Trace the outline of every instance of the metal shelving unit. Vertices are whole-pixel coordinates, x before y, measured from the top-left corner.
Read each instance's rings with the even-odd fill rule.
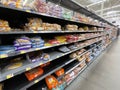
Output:
[[[67,84],[68,87],[80,74],[87,68],[87,65],[85,65],[80,71],[73,79],[74,80],[69,81]]]
[[[92,62],[90,62],[82,68],[78,74],[72,79],[74,80],[72,80],[66,84],[68,85],[66,86],[69,86],[81,73],[93,63],[95,59],[96,60],[97,59],[102,52],[102,50],[99,54],[99,55],[95,56],[91,61]],[[72,70],[71,69],[71,71],[72,71]]]
[[[58,65],[55,66],[52,66],[52,67],[47,69],[47,71],[41,76],[29,82],[28,80],[25,79],[24,82],[22,82],[22,84],[20,83],[14,86],[14,89],[12,89],[12,87],[11,88],[9,87],[9,90],[25,90],[31,86],[39,82],[40,81],[45,78],[46,76],[53,74],[55,71],[59,70],[61,68],[71,63],[77,62],[75,64],[72,65],[75,66],[75,67],[72,68],[72,69],[70,69],[71,72],[73,69],[74,68],[81,64],[85,60],[83,60],[80,62],[74,60],[76,60],[76,58],[73,59],[68,59],[68,60],[66,60],[58,64]],[[84,55],[85,53],[87,53],[89,50],[85,52],[84,52],[80,56]],[[96,47],[91,48],[90,50]],[[56,53],[57,54],[57,53]],[[77,65],[77,66],[76,66]],[[16,86],[16,87],[15,87]]]
[[[101,32],[105,32],[102,30],[98,30],[94,31],[96,30],[83,31],[76,30],[74,31],[70,31],[66,30],[64,31],[60,30],[62,31],[30,31],[32,32],[21,31],[17,32],[19,31],[7,32],[0,32],[0,35],[4,35],[2,34],[7,35],[8,35],[12,34],[10,35],[15,34],[50,34],[57,33],[55,34],[60,33],[88,33]]]
[[[27,60],[23,62],[23,66],[19,68],[13,70],[5,71],[7,70],[2,70],[2,75],[1,73],[0,81],[1,81],[12,78],[13,77],[22,73],[30,70],[41,65],[46,63],[57,59],[67,55],[81,49],[86,47],[90,45],[92,45],[90,44],[82,47],[80,47],[74,50],[70,51],[66,53],[63,53],[55,51],[50,53],[49,54],[51,58],[49,59],[51,60],[45,61],[41,61],[33,63],[31,63]],[[66,65],[73,61],[74,59],[75,61],[75,58],[71,60],[70,61],[65,63]],[[96,43],[96,42],[100,42],[98,41],[97,41],[93,43],[92,44]]]
[[[77,42],[83,41],[95,38],[100,37],[105,35],[98,35],[100,36],[95,36],[90,38],[86,38],[84,39],[78,40],[74,42],[66,43],[68,42],[64,43],[51,46],[47,46],[40,48],[32,48],[28,50],[24,50],[12,52],[13,53],[4,54],[0,54],[0,59],[6,58],[19,55],[29,53],[30,52],[42,50],[55,47],[58,46],[70,44]]]
[[[40,76],[31,81],[28,81],[24,74],[24,72],[28,71],[39,66],[48,62],[56,62],[61,58],[63,58],[72,53],[79,50],[90,46],[91,45],[99,42],[103,40],[102,39],[94,42],[90,43],[86,45],[75,49],[65,53],[62,53],[57,51],[53,51],[47,54],[51,55],[50,56],[50,60],[46,61],[40,61],[33,63],[32,63],[27,60],[23,61],[23,65],[20,67],[16,69],[10,70],[1,69],[0,78],[0,82],[4,82],[6,83],[8,82],[9,84],[6,85],[9,87],[5,87],[5,90],[26,90],[30,87],[34,85],[42,80],[49,75],[53,74],[53,73],[61,68],[66,67],[65,70],[66,73],[64,74],[67,74],[73,70],[81,64],[81,63],[86,60],[83,60],[80,62],[76,60],[78,58],[72,58],[74,59],[68,58],[66,60],[62,60],[61,62],[56,65],[53,64],[45,68],[43,75]],[[77,31],[79,30],[71,31],[66,30],[64,31],[33,31],[31,30],[27,32],[26,31],[22,31],[15,29],[17,30],[11,30],[11,32],[0,32],[0,35],[11,35],[32,35],[30,34],[34,35],[39,34],[39,35],[46,34],[66,34],[71,33],[69,34],[84,33],[89,33],[104,32],[104,34],[103,35],[95,36],[78,40],[73,42],[67,43],[63,43],[51,46],[47,46],[40,48],[32,48],[28,50],[17,51],[10,53],[4,54],[0,54],[0,60],[12,57],[16,57],[16,56],[25,54],[25,55],[30,52],[33,52],[48,49],[53,48],[59,46],[72,44],[78,42],[80,42],[104,36],[108,34],[103,30],[99,30],[95,31],[96,30],[82,31]],[[50,19],[51,22],[57,21],[54,23],[58,22],[62,24],[64,22],[65,26],[67,24],[74,24],[82,26],[98,27],[99,28],[106,28],[106,26],[98,25],[93,25],[89,23],[67,20],[63,18],[59,18],[54,16],[46,15],[48,14],[39,13],[34,11],[18,9],[19,8],[13,8],[5,6],[0,4],[0,14],[1,14],[0,18],[4,18],[9,20],[8,21],[15,16],[17,16],[14,18],[19,18],[20,21],[21,19],[20,17],[30,18],[31,17],[36,17],[41,18],[47,21],[47,19]],[[106,23],[107,23],[112,26],[114,26],[114,25],[105,20],[101,17],[92,12],[78,4],[72,0],[61,0],[60,5],[67,8],[72,10],[76,12],[79,12],[86,15],[103,22]],[[93,60],[81,69],[81,70],[76,77],[67,84],[68,85],[86,69],[97,57],[97,55]],[[79,55],[79,57],[85,54],[99,45],[98,45],[94,47],[87,51],[86,51]],[[57,4],[59,0],[47,0]],[[9,83],[10,82],[14,82],[14,86],[13,83]],[[67,66],[70,65],[69,67]]]

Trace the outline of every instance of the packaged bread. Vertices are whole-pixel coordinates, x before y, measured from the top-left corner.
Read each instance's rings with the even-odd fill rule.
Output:
[[[35,68],[31,70],[26,72],[25,75],[29,81],[30,81],[36,78],[44,73],[43,69],[40,67],[36,67],[38,68]]]
[[[48,76],[45,78],[45,81],[47,85],[49,90],[53,90],[52,89],[57,87],[59,84],[58,80],[52,75]]]
[[[79,28],[79,31],[84,31],[84,29],[83,28]]]
[[[42,20],[39,18],[29,18],[28,20],[28,24],[27,22],[26,27],[30,30],[36,31],[43,30],[42,24]]]
[[[9,32],[11,29],[9,25],[8,21],[2,20],[0,20],[0,32]]]
[[[66,24],[66,29],[71,31],[76,30],[78,30],[78,26],[76,25],[72,25],[68,24],[67,26]]]
[[[54,73],[58,76],[58,77],[64,75],[64,69],[62,68],[58,70]]]
[[[70,56],[70,58],[76,58],[77,56],[77,54],[76,53],[72,53]]]
[[[84,54],[83,56],[82,54],[82,56],[78,58],[78,61],[81,61],[86,59]]]
[[[90,29],[86,26],[82,28],[86,31],[87,31]]]

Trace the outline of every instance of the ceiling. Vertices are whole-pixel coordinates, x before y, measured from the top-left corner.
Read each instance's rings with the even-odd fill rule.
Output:
[[[118,19],[120,22],[120,0],[73,0],[86,7],[87,7],[92,10],[97,14],[102,16],[104,18],[110,21],[111,22],[116,21],[117,23]]]

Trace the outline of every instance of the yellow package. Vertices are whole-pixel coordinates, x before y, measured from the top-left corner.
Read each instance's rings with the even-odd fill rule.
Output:
[[[56,39],[61,43],[65,43],[66,41],[66,40],[65,36],[58,36],[54,38]]]

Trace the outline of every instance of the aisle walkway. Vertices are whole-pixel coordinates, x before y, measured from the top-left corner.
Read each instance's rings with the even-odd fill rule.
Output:
[[[83,72],[85,73],[83,73],[75,80],[74,81],[66,90],[120,90],[120,38],[111,45],[113,46],[110,46],[108,50],[101,55],[88,69]]]

